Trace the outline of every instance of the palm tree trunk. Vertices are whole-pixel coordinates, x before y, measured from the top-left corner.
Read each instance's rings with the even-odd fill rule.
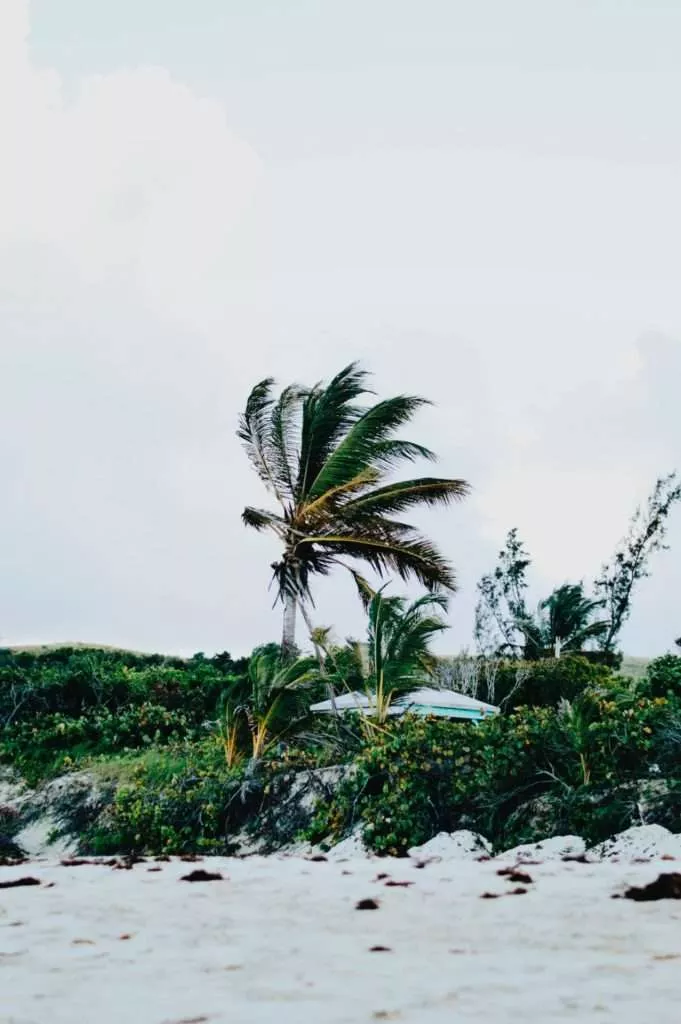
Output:
[[[284,653],[291,653],[295,647],[297,600],[293,595],[286,594],[284,601],[282,644],[282,649]]]
[[[304,603],[302,601],[298,604],[311,641],[313,646],[320,670],[320,674],[325,674],[323,653],[315,639],[314,628]]]
[[[303,617],[314,648],[318,663],[321,676],[325,681],[333,712],[337,717],[339,714],[336,703],[335,692],[327,674],[324,659],[324,653],[316,641],[314,634],[314,628],[303,602],[301,600],[300,605],[300,610]]]

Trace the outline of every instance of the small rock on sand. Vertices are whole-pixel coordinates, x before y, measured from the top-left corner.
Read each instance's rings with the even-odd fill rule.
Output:
[[[586,852],[586,842],[580,837],[572,835],[552,837],[533,844],[523,844],[503,852],[499,857],[510,862],[518,863],[528,861],[537,861],[560,860],[565,857],[571,857],[580,856]]]
[[[357,859],[365,859],[372,856],[365,846],[362,835],[362,828],[358,827],[347,837],[331,848],[328,853],[329,859],[334,860]]]
[[[662,857],[681,859],[681,835],[674,835],[662,826],[654,824],[632,827],[595,847],[589,851],[590,855],[601,860],[620,860],[625,861],[662,859]]]
[[[472,860],[491,853],[491,847],[487,840],[481,836],[469,830],[460,830],[452,833],[442,832],[421,846],[411,848],[408,853],[411,858],[421,862],[429,862],[467,860]]]

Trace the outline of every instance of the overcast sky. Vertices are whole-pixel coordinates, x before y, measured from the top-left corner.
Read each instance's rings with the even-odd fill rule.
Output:
[[[265,502],[233,432],[250,386],[265,375],[312,383],[358,357],[374,374],[378,392],[415,391],[437,403],[415,421],[411,435],[439,451],[441,473],[469,478],[475,491],[466,504],[421,519],[457,566],[461,583],[443,650],[470,644],[476,579],[491,567],[507,530],[516,525],[533,555],[532,600],[566,580],[593,579],[657,476],[681,466],[681,118],[681,5],[675,0],[342,0],[117,0],[1,1],[0,13],[0,642],[79,640],[171,651],[245,651],[280,632],[267,587],[276,547],[240,526],[242,505]],[[668,534],[672,550],[657,556],[622,639],[627,653],[649,655],[667,650],[681,631],[681,509]],[[348,582],[336,578],[318,587],[315,622],[334,626],[339,637],[360,632],[363,620]]]

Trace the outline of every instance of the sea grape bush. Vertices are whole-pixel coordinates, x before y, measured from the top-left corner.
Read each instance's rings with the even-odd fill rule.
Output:
[[[160,705],[145,702],[139,705],[113,711],[107,708],[92,709],[74,718],[60,713],[45,714],[7,726],[0,733],[0,760],[13,765],[30,781],[35,781],[45,774],[52,774],[72,768],[80,758],[104,754],[121,754],[155,744],[160,745],[199,737],[205,731],[184,712],[169,709]]]
[[[411,717],[390,725],[360,752],[356,760],[357,774],[340,786],[334,799],[320,808],[307,836],[314,840],[340,836],[360,824],[367,845],[377,853],[401,855],[439,831],[470,827],[498,842],[528,841],[554,832],[556,825],[579,817],[582,833],[608,834],[609,824],[599,794],[630,786],[653,770],[674,773],[674,755],[659,760],[666,734],[681,718],[680,706],[664,698],[639,697],[613,688],[609,694],[588,690],[576,702],[558,707],[522,707],[476,726]],[[538,800],[544,817],[537,817]]]

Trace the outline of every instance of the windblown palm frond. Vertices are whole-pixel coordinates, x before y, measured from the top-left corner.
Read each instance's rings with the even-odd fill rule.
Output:
[[[242,514],[242,520],[244,524],[253,528],[259,531],[269,528],[274,529],[278,528],[286,530],[286,522],[283,518],[268,510],[254,508],[246,506]]]
[[[366,385],[369,375],[360,369],[357,363],[350,363],[327,385],[318,384],[308,392],[303,403],[302,414],[300,454],[296,490],[296,496],[309,495],[312,481],[316,479],[321,469],[344,435],[361,414],[361,409],[351,403],[361,395],[369,393]]]
[[[269,462],[271,415],[274,402],[272,391],[274,384],[273,378],[266,378],[254,387],[249,396],[244,413],[240,417],[237,435],[241,440],[253,467],[267,487],[277,493],[275,476]]]
[[[455,500],[460,500],[468,494],[469,488],[465,481],[436,478],[421,478],[419,479],[397,482],[376,489],[351,500],[345,504],[346,513],[350,516],[354,513],[364,516],[368,514],[377,515],[393,514],[414,506],[439,504],[446,505]]]
[[[376,464],[376,449],[379,444],[381,468],[390,468],[401,456],[396,452],[392,454],[388,445],[392,433],[411,419],[419,408],[429,403],[424,399],[411,396],[399,396],[378,403],[364,412],[352,425],[335,449],[331,452],[311,484],[308,497],[313,498],[352,479],[359,472]]]

